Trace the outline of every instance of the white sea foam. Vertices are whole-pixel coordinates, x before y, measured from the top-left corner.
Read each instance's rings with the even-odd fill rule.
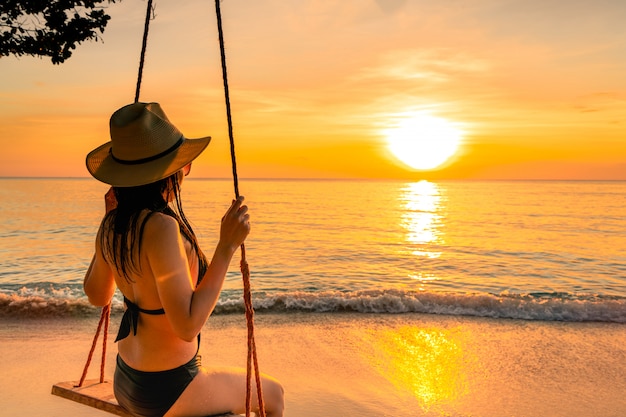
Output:
[[[549,321],[579,321],[626,322],[626,298],[603,298],[586,295],[566,295],[562,294],[548,295],[472,294],[404,291],[400,290],[371,290],[352,292],[306,292],[284,293],[257,298],[254,303],[255,310],[259,312],[343,312],[391,314],[418,313]],[[223,300],[218,306],[218,312],[227,312],[243,310],[241,298]]]
[[[504,293],[500,294],[471,294],[440,292],[421,292],[392,289],[347,292],[334,291],[314,292],[259,293],[252,296],[256,313],[341,313],[346,312],[366,314],[393,314],[416,313],[548,321],[589,321],[626,323],[626,297],[601,297],[583,294],[533,294],[521,295]],[[98,309],[91,306],[79,289],[68,287],[59,289],[49,288],[44,289],[23,287],[14,292],[0,291],[0,316],[31,317],[56,316],[76,316],[96,313]],[[243,299],[240,292],[223,293],[214,314],[240,313],[244,311]],[[113,313],[121,311],[122,304],[118,293],[113,302]]]

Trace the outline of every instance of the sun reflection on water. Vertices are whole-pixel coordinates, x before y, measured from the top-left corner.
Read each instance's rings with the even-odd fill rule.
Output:
[[[420,246],[412,252],[416,255],[430,257],[439,257],[441,253],[428,249],[429,245],[436,243],[440,244],[445,242],[443,240],[443,235],[440,229],[441,223],[441,193],[439,188],[436,184],[426,181],[418,181],[420,182],[408,184],[400,198],[403,203],[404,207],[401,224],[406,231],[406,238],[409,243]]]
[[[374,347],[379,357],[375,360],[378,371],[398,389],[408,392],[416,398],[423,409],[431,411],[441,410],[461,400],[468,393],[468,365],[466,356],[463,349],[462,337],[456,332],[439,328],[421,328],[414,326],[406,326],[394,329],[387,329],[376,331],[373,335]]]

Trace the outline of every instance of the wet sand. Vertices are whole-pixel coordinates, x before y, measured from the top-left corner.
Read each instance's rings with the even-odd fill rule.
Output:
[[[392,315],[336,314],[257,314],[256,319],[256,336],[261,370],[278,378],[286,388],[286,417],[357,416],[551,416],[608,417],[626,416],[626,324],[540,322],[413,314]],[[103,416],[110,415],[49,394],[52,384],[80,378],[96,327],[98,317],[80,319],[0,319],[0,415],[5,416]],[[213,316],[203,332],[202,347],[203,364],[246,366],[246,330],[243,315]],[[107,377],[112,378],[116,349],[110,334],[106,368]],[[98,378],[100,346],[88,373],[90,378]],[[119,317],[113,316],[111,332],[115,332]]]

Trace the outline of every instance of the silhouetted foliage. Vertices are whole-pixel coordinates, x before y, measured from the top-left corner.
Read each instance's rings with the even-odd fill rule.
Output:
[[[0,56],[18,56],[27,55],[51,58],[53,64],[63,63],[66,59],[70,58],[76,46],[86,40],[99,40],[110,18],[105,12],[103,3],[110,4],[121,0],[0,0]]]

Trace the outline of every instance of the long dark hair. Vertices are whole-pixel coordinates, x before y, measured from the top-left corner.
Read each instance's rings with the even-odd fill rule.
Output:
[[[206,257],[199,247],[195,234],[183,211],[180,195],[180,171],[168,177],[150,184],[133,187],[113,187],[118,204],[116,209],[110,211],[102,220],[100,236],[100,242],[104,257],[114,264],[119,274],[131,283],[130,272],[140,273],[139,255],[141,250],[144,229],[147,222],[154,213],[162,213],[177,219],[181,233],[191,244],[199,259],[199,280],[204,274],[208,265]],[[164,197],[169,192],[173,193],[173,208]],[[139,225],[139,220],[144,209],[148,211]],[[113,234],[105,232],[113,228]],[[133,256],[135,249],[137,257]]]

